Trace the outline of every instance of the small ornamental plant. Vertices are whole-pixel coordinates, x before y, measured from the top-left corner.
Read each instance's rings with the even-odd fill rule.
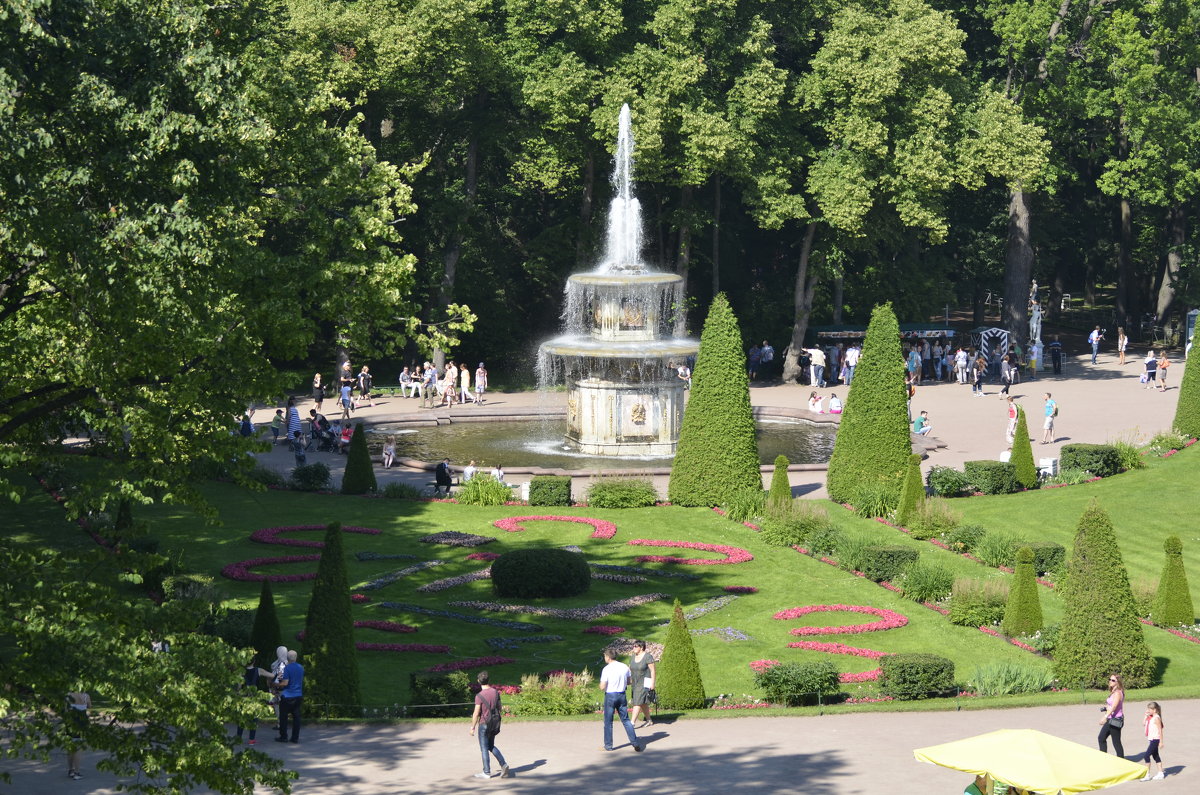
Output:
[[[1034,553],[1030,547],[1021,547],[1016,554],[1016,563],[1014,583],[1010,591],[1002,625],[1003,632],[1010,637],[1032,635],[1043,628],[1043,619],[1034,566]]]
[[[774,468],[770,488],[767,496],[766,509],[770,515],[777,515],[783,513],[787,513],[791,506],[792,500],[791,488],[788,477],[789,459],[783,455],[778,455],[774,462]]]
[[[1152,607],[1151,617],[1156,624],[1167,627],[1186,625],[1191,626],[1195,620],[1195,612],[1182,556],[1183,547],[1179,536],[1168,536],[1164,543],[1166,556],[1158,587]]]
[[[1027,424],[1025,410],[1018,405],[1018,418],[1010,458],[1015,470],[1016,479],[1020,485],[1026,489],[1036,488],[1038,484],[1038,473],[1034,460]]]
[[[275,650],[283,643],[281,629],[276,610],[270,580],[263,579],[260,593],[260,597],[251,632],[251,643],[256,653],[256,664],[263,669],[268,668],[276,656]]]
[[[921,474],[921,456],[912,453],[909,457],[905,478],[902,485],[899,504],[896,511],[895,518],[897,524],[906,527],[910,524],[924,502],[926,496],[925,487]]]
[[[363,423],[358,423],[351,438],[341,490],[343,494],[359,495],[376,492],[377,487],[376,480],[368,448]]]
[[[689,632],[681,603],[675,599],[673,614],[667,632],[662,657],[657,666],[657,692],[660,705],[667,709],[697,709],[706,706],[704,688],[691,636]]]
[[[305,696],[314,703],[327,705],[334,714],[353,715],[361,703],[350,594],[342,542],[341,524],[333,523],[328,526],[308,609],[303,650],[306,669]]]

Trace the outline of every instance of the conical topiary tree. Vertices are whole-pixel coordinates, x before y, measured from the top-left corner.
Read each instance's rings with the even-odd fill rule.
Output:
[[[1030,547],[1022,547],[1017,551],[1014,583],[1010,590],[1002,624],[1002,631],[1011,637],[1033,634],[1043,628],[1043,618],[1034,567],[1034,554]]]
[[[882,482],[893,493],[893,506],[898,498],[908,458],[912,453],[907,406],[907,398],[898,324],[890,303],[874,307],[862,352],[845,404],[828,470],[827,489],[829,497],[836,502],[853,503],[857,489],[866,484],[873,486]]]
[[[921,473],[921,456],[915,453],[910,455],[905,477],[903,483],[899,503],[895,517],[897,524],[907,526],[924,504],[926,495],[924,482]]]
[[[1014,439],[1011,451],[1010,461],[1014,466],[1017,481],[1026,489],[1035,488],[1038,484],[1038,473],[1034,462],[1031,444],[1027,426],[1026,415],[1022,407],[1018,406],[1018,416]]]
[[[725,295],[721,292],[713,300],[703,329],[690,395],[683,418],[680,436],[668,487],[669,500],[674,504],[688,506],[714,506],[726,503],[736,495],[750,489],[761,490],[762,485],[746,365],[737,321]]]
[[[1093,501],[1080,517],[1064,581],[1059,589],[1063,600],[1063,614],[1054,662],[1055,676],[1067,687],[1102,687],[1111,673],[1121,673],[1128,687],[1146,687],[1152,683],[1155,665],[1145,641],[1122,558],[1108,514]]]
[[[259,667],[267,669],[276,658],[275,651],[283,643],[281,630],[274,602],[270,580],[263,580],[251,634],[251,644],[256,652],[256,662]]]
[[[1196,360],[1191,360],[1184,365],[1184,372],[1181,380],[1177,405],[1173,426],[1178,432],[1192,438],[1200,438],[1200,365],[1194,366]]]
[[[332,714],[352,715],[361,701],[349,587],[343,551],[341,524],[335,523],[328,526],[308,609],[303,646],[306,670],[305,695],[308,700],[328,706]]]
[[[774,462],[774,470],[769,491],[767,497],[767,513],[774,515],[787,512],[791,508],[792,498],[791,488],[788,475],[789,459],[783,455],[778,455]]]
[[[351,438],[342,484],[342,494],[364,494],[376,491],[377,485],[362,423],[358,423]]]
[[[1182,543],[1178,536],[1169,536],[1164,543],[1166,557],[1152,609],[1152,621],[1162,626],[1191,625],[1195,620],[1195,613],[1182,556]]]
[[[674,610],[667,632],[661,659],[657,665],[656,689],[660,706],[669,709],[696,709],[705,707],[705,693],[693,644],[680,601],[675,599]]]

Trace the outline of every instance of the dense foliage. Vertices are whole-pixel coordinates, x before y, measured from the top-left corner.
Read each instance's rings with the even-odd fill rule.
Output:
[[[1109,444],[1098,444],[1074,443],[1063,446],[1060,452],[1060,468],[1065,469],[1081,469],[1089,471],[1096,477],[1108,477],[1120,471],[1120,455],[1116,448]]]
[[[1143,635],[1128,577],[1108,514],[1093,502],[1083,513],[1079,521],[1065,579],[1060,588],[1064,610],[1055,658],[1055,674],[1067,686],[1103,687],[1111,673],[1121,673],[1128,687],[1145,687],[1153,682],[1155,664]]]
[[[583,555],[563,549],[545,548],[516,549],[503,554],[491,564],[491,582],[495,595],[503,597],[533,598],[577,596],[588,591],[591,585],[591,571]]]
[[[898,505],[895,516],[896,523],[905,527],[909,526],[914,516],[926,499],[925,486],[921,476],[921,456],[914,453],[909,456],[908,464],[902,486]]]
[[[1182,555],[1183,545],[1178,536],[1170,536],[1164,541],[1165,561],[1152,607],[1151,616],[1155,623],[1165,626],[1192,625],[1195,621],[1195,612]]]
[[[258,605],[255,611],[250,644],[255,651],[255,662],[260,668],[269,669],[276,658],[276,649],[283,644],[282,634],[276,610],[270,580],[264,579],[262,583]]]
[[[1178,399],[1173,425],[1174,430],[1183,435],[1192,438],[1200,438],[1200,367],[1185,367],[1183,375],[1180,383]]]
[[[587,494],[588,505],[600,508],[636,508],[653,506],[658,502],[659,497],[653,482],[647,479],[631,478],[602,477],[594,481],[589,488]]]
[[[740,492],[751,488],[762,489],[754,420],[750,403],[748,378],[738,323],[723,293],[714,298],[704,325],[689,398],[686,407],[668,489],[669,499],[674,504],[688,506],[713,506],[722,504]]]
[[[960,496],[971,485],[965,473],[952,467],[942,466],[933,466],[925,477],[928,484],[935,495],[943,497],[953,497]]]
[[[665,637],[662,659],[658,661],[656,687],[660,705],[667,709],[696,709],[706,706],[704,688],[691,636],[689,632],[681,603],[676,598],[671,620]]]
[[[486,473],[479,473],[462,483],[455,497],[461,504],[488,506],[498,506],[504,504],[512,499],[512,488]]]
[[[955,688],[955,667],[952,660],[933,654],[903,653],[884,656],[880,661],[881,674],[879,678],[880,692],[899,700],[915,700],[952,693]]]
[[[916,562],[920,557],[919,551],[909,546],[891,545],[868,545],[864,551],[861,571],[870,579],[877,581],[889,581],[901,575],[907,567]]]
[[[771,514],[786,513],[792,504],[792,494],[788,474],[788,469],[790,462],[786,456],[780,455],[775,458],[771,480],[766,500],[766,510]]]
[[[763,691],[765,700],[774,705],[796,706],[817,703],[820,697],[837,693],[841,688],[837,666],[830,660],[801,663],[784,663],[767,667],[755,673],[755,685]]]
[[[1022,547],[1017,552],[1014,582],[1010,591],[1002,625],[1003,632],[1010,636],[1031,635],[1040,630],[1044,624],[1034,566],[1034,553],[1029,547]]]
[[[1016,468],[1013,463],[988,460],[964,461],[964,471],[969,487],[985,494],[1003,494],[1019,491],[1020,485],[1016,477]]]
[[[376,492],[377,485],[363,424],[359,422],[355,427],[348,450],[346,464],[343,476],[341,490],[343,494],[360,495]]]
[[[859,488],[865,484],[878,485],[898,499],[904,471],[912,452],[907,413],[907,402],[898,323],[890,303],[874,308],[864,343],[861,360],[856,370],[846,402],[829,465],[827,487],[830,499],[839,502],[853,502]]]
[[[531,478],[529,486],[529,497],[528,501],[530,506],[567,506],[571,504],[571,476],[561,476],[537,475]]]
[[[359,678],[349,586],[343,549],[341,524],[335,523],[327,527],[306,617],[302,663],[305,667],[304,694],[306,702],[326,708],[333,715],[355,715],[360,702]]]

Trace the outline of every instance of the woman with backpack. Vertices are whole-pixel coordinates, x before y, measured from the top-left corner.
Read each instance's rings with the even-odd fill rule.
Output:
[[[492,777],[490,766],[490,755],[494,755],[501,768],[500,777],[505,778],[510,776],[509,768],[502,753],[495,745],[494,738],[500,732],[501,720],[500,692],[490,686],[488,671],[481,671],[476,678],[481,688],[474,700],[475,705],[470,731],[470,735],[475,735],[478,727],[478,737],[482,760],[482,772],[474,774],[475,778],[488,779]]]

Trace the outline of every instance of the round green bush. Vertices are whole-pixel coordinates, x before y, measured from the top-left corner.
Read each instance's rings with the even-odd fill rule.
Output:
[[[491,568],[491,580],[494,592],[497,596],[526,598],[559,597],[575,596],[587,592],[591,583],[591,572],[585,559],[581,554],[553,548],[532,548],[513,551],[502,555],[493,562]]]
[[[926,481],[935,495],[943,497],[958,497],[969,488],[968,478],[964,472],[947,466],[933,466],[926,476]]]

